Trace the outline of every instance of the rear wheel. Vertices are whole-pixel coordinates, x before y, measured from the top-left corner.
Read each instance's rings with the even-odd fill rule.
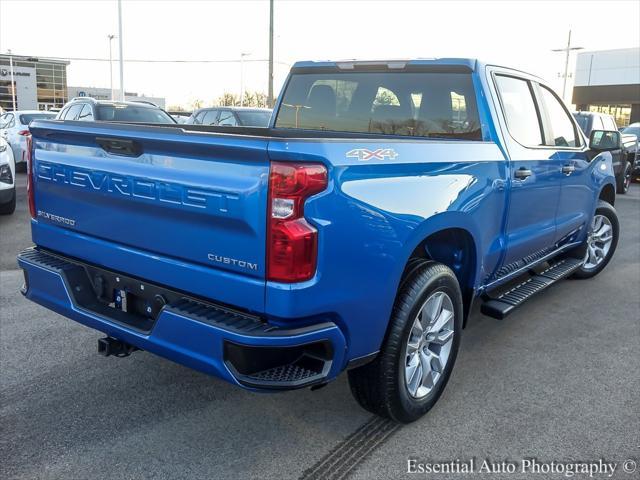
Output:
[[[12,191],[11,198],[8,203],[0,204],[0,215],[6,215],[14,213],[16,206],[16,190],[15,185]]]
[[[392,314],[387,337],[377,358],[369,364],[349,371],[349,382],[353,395],[362,407],[374,413],[401,422],[411,422],[419,418],[431,409],[442,393],[447,383],[456,358],[459,346],[462,326],[462,296],[455,274],[447,266],[434,262],[425,262],[420,268],[415,269],[411,277],[401,285]]]
[[[619,235],[619,223],[616,211],[612,205],[600,200],[591,223],[585,244],[575,251],[576,256],[584,259],[583,265],[573,275],[574,278],[590,278],[596,275],[605,268],[611,259],[616,249]]]

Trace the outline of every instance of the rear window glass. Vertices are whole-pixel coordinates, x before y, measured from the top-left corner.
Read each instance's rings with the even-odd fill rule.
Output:
[[[166,113],[159,109],[147,107],[131,105],[99,105],[97,108],[97,120],[104,121],[127,122],[159,123],[172,124],[176,122]]]
[[[23,125],[29,125],[33,120],[40,119],[52,119],[56,117],[56,113],[36,113],[34,114],[24,114],[20,115],[20,123]]]
[[[293,73],[286,88],[276,121],[275,126],[281,128],[443,138],[482,140],[481,132],[473,85],[470,74],[462,73],[396,72],[382,73],[370,72],[348,73]]]

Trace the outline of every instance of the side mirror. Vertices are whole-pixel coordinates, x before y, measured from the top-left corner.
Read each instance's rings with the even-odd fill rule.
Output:
[[[619,131],[593,130],[590,135],[590,139],[589,146],[591,150],[600,151],[609,151],[621,149],[622,146],[621,135]]]

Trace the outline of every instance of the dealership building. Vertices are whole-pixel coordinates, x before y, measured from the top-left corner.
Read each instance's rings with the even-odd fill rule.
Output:
[[[60,108],[70,99],[76,97],[90,97],[100,100],[107,100],[111,98],[111,90],[107,88],[83,87],[69,87],[67,83],[67,73],[68,61],[39,57],[0,54],[0,111],[9,111],[14,109],[13,102],[15,95],[16,109],[21,110],[49,110],[55,108]],[[125,92],[125,100],[132,101],[145,101],[153,103],[162,108],[165,108],[165,99],[160,97],[149,97],[133,92]],[[13,83],[11,72],[11,61],[13,65]]]
[[[621,49],[579,53],[577,59],[575,81],[572,100],[578,110],[607,113],[613,115],[619,127],[626,126],[631,123],[640,122],[640,48]]]
[[[13,67],[13,83],[11,77],[10,59],[9,55],[0,54],[0,107],[4,110],[13,110],[13,96],[15,95],[17,110],[45,110],[62,107],[68,99],[67,84],[67,68],[69,62],[60,60],[12,55]]]

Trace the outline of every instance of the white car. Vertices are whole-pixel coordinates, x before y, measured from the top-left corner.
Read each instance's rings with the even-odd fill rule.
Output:
[[[15,163],[12,149],[4,139],[0,138],[0,215],[6,215],[11,214],[15,211],[16,201],[15,172]]]
[[[55,119],[57,112],[52,112],[33,110],[23,110],[7,112],[0,117],[0,136],[9,143],[13,151],[14,160],[18,164],[26,161],[26,138],[29,134],[28,126],[34,119]]]

